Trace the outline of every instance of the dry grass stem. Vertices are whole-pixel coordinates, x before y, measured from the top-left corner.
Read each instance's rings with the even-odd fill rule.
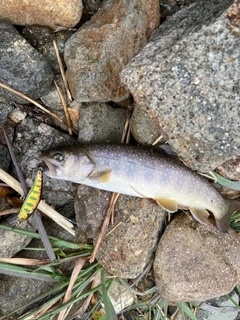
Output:
[[[75,235],[75,231],[71,229],[73,229],[73,224],[71,223],[67,220],[60,214],[46,203],[45,202],[41,200],[37,208],[53,220],[62,227],[67,230],[70,234]],[[24,194],[23,190],[20,183],[10,175],[0,168],[0,180],[4,181],[6,183],[13,189],[23,196]]]
[[[199,174],[211,180],[213,180],[214,183],[217,183],[217,179],[215,175],[211,172],[208,173],[210,174],[206,174],[199,172],[198,171]]]
[[[127,111],[126,120],[122,135],[121,142],[122,143],[124,143],[129,144],[130,140],[130,121],[134,107],[133,106],[129,106]]]
[[[18,208],[12,208],[4,210],[0,212],[0,216],[12,214],[16,213],[20,213],[19,212],[21,208],[17,207]]]
[[[61,59],[58,48],[56,40],[53,40],[53,44],[57,58],[61,73],[65,88],[67,95],[70,101],[72,101],[72,97],[70,92],[66,78],[63,65]]]
[[[38,103],[34,100],[30,98],[24,94],[4,84],[0,82],[0,87],[1,87],[10,91],[25,99],[33,104],[38,107],[45,112],[58,121],[59,121],[64,124],[68,127],[69,127],[67,123],[66,123],[53,113],[51,112],[40,104]],[[75,131],[74,132],[77,134]]]
[[[162,140],[163,136],[162,135],[158,137],[152,144],[153,145],[155,145]]]
[[[69,301],[71,297],[72,293],[72,289],[75,283],[77,278],[85,263],[88,258],[89,257],[85,257],[83,258],[79,258],[72,272],[70,280],[63,300],[62,303],[63,304]],[[63,320],[68,309],[66,308],[60,312],[58,317],[57,320]]]
[[[122,224],[122,221],[120,221],[117,225],[112,228],[106,235],[106,238],[108,236],[117,228]]]
[[[93,294],[92,292],[86,299],[80,308],[71,316],[69,320],[75,319],[77,316],[83,314],[87,309],[91,301]],[[99,285],[100,283],[100,273],[97,273],[94,278],[92,282],[91,289],[92,289]]]
[[[2,262],[17,265],[34,266],[39,266],[45,265],[51,262],[50,261],[49,259],[40,260],[36,259],[22,258],[0,258],[0,262]]]
[[[112,194],[107,212],[100,232],[95,246],[92,254],[89,261],[90,261],[91,264],[95,259],[101,243],[106,233],[106,231],[108,227],[111,215],[113,213],[116,202],[120,194],[118,193],[112,193]]]
[[[54,83],[57,89],[64,111],[66,119],[67,124],[68,122],[68,127],[69,135],[72,135],[73,131],[72,130],[70,118],[69,113],[68,111],[66,102],[64,96],[61,91],[59,87],[56,82],[55,80]]]

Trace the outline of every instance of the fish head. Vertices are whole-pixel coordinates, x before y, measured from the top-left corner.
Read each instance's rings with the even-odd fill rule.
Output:
[[[71,148],[59,148],[42,153],[41,160],[47,165],[43,168],[45,174],[51,178],[59,179],[64,180],[76,182],[80,183],[84,179],[89,176],[94,169],[95,165],[94,161],[91,158],[84,150],[76,152]]]

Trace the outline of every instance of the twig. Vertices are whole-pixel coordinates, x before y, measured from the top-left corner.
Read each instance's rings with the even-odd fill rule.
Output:
[[[70,280],[64,297],[62,303],[63,304],[69,301],[71,297],[72,293],[72,290],[75,283],[79,274],[83,267],[88,257],[82,257],[80,258],[79,258],[72,272]],[[68,309],[66,308],[67,309],[63,309],[59,314],[57,320],[63,320],[66,313]]]
[[[10,91],[25,99],[41,109],[42,110],[54,118],[64,124],[68,127],[68,124],[53,113],[51,112],[40,104],[38,103],[34,100],[30,98],[24,94],[0,82],[0,87],[1,87]],[[74,133],[77,134],[77,132],[73,130]]]
[[[156,145],[161,139],[162,141],[163,136],[161,134],[152,144],[152,145]]]
[[[122,143],[124,143],[129,144],[130,140],[130,121],[134,107],[133,106],[129,106],[127,111],[126,120],[122,135],[121,142]]]
[[[67,105],[64,97],[59,87],[56,82],[55,80],[54,83],[58,92],[59,96],[61,100],[65,115],[67,123],[68,123],[69,127],[68,126],[69,135],[72,135],[72,130],[71,123],[68,110],[67,107]]]
[[[10,214],[17,213],[19,212],[21,208],[19,207],[15,208],[12,208],[4,210],[0,212],[0,216],[6,215]]]
[[[72,101],[72,97],[70,92],[66,78],[63,65],[61,59],[58,48],[56,40],[53,40],[53,44],[57,58],[59,64],[60,70],[64,84],[66,92],[67,92],[67,95],[70,101]]]
[[[26,197],[28,192],[27,186],[26,185],[25,180],[17,162],[12,146],[4,129],[3,129],[5,140],[7,144],[10,155],[16,170],[18,178],[19,179],[24,192],[24,196]]]
[[[91,264],[95,259],[101,243],[106,233],[106,231],[108,227],[111,215],[114,209],[114,207],[118,198],[120,194],[118,193],[112,193],[109,206],[107,211],[106,214],[101,230],[99,235],[95,246],[92,254],[89,261],[90,261]]]

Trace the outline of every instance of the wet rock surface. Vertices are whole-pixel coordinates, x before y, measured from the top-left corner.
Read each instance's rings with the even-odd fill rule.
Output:
[[[168,226],[160,240],[157,250],[154,265],[154,271],[156,284],[161,295],[166,299],[172,301],[202,301],[227,294],[235,287],[239,280],[240,265],[239,258],[239,250],[240,244],[238,235],[232,230],[227,234],[222,234],[217,230],[215,226],[209,223],[207,226],[199,224],[189,216],[179,215]]]
[[[97,259],[102,266],[110,273],[119,277],[131,279],[136,277],[141,274],[148,263],[153,256],[160,234],[165,222],[166,215],[164,211],[158,206],[147,201],[149,200],[120,195],[116,207],[114,217],[114,224],[107,229],[109,233],[104,239],[97,255]]]
[[[119,73],[123,68],[139,51],[146,43],[151,34],[159,24],[159,5],[157,0],[145,1],[140,0],[126,1],[111,0],[104,2],[100,10],[94,15],[90,21],[86,23],[67,41],[65,49],[65,60],[67,67],[67,78],[71,92],[76,101],[83,102],[99,101],[103,102],[112,100],[117,102],[124,99],[129,95],[120,82]]]
[[[16,30],[11,24],[1,21],[0,24],[0,62],[1,66],[0,71],[0,82],[10,86],[34,99],[38,99],[40,96],[48,93],[53,79],[53,73],[49,65],[42,55],[31,46],[27,42]],[[8,99],[24,103],[26,100],[0,87],[0,95]]]
[[[43,0],[40,2],[29,0],[22,2],[15,0],[10,0],[2,3],[1,8],[0,18],[8,20],[13,24],[26,26],[35,24],[48,26],[54,29],[59,26],[72,27],[76,25],[79,21],[81,17],[82,11],[82,0],[73,0],[67,1],[60,0],[56,2],[55,1]]]
[[[146,109],[157,122],[162,131],[168,136],[168,142],[188,166],[204,172],[208,172],[232,157],[239,154],[239,87],[238,82],[240,53],[238,49],[240,42],[240,38],[231,31],[227,11],[233,1],[198,1],[187,8],[179,12],[162,24],[145,47],[124,69],[121,74],[121,79],[131,92],[136,102],[142,107]]]

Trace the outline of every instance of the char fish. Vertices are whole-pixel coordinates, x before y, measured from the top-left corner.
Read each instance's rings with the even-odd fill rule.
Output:
[[[231,214],[240,209],[240,202],[229,200],[225,200],[215,188],[206,179],[175,160],[169,158],[150,148],[126,145],[106,145],[78,145],[60,148],[48,151],[42,154],[41,158],[46,164],[48,168],[45,174],[52,178],[70,181],[100,189],[138,197],[153,199],[168,212],[174,212],[181,208],[189,209],[195,219],[202,223],[206,224],[207,219],[210,211],[214,216],[216,221],[217,227],[220,232],[224,233],[228,231],[230,218]]]

